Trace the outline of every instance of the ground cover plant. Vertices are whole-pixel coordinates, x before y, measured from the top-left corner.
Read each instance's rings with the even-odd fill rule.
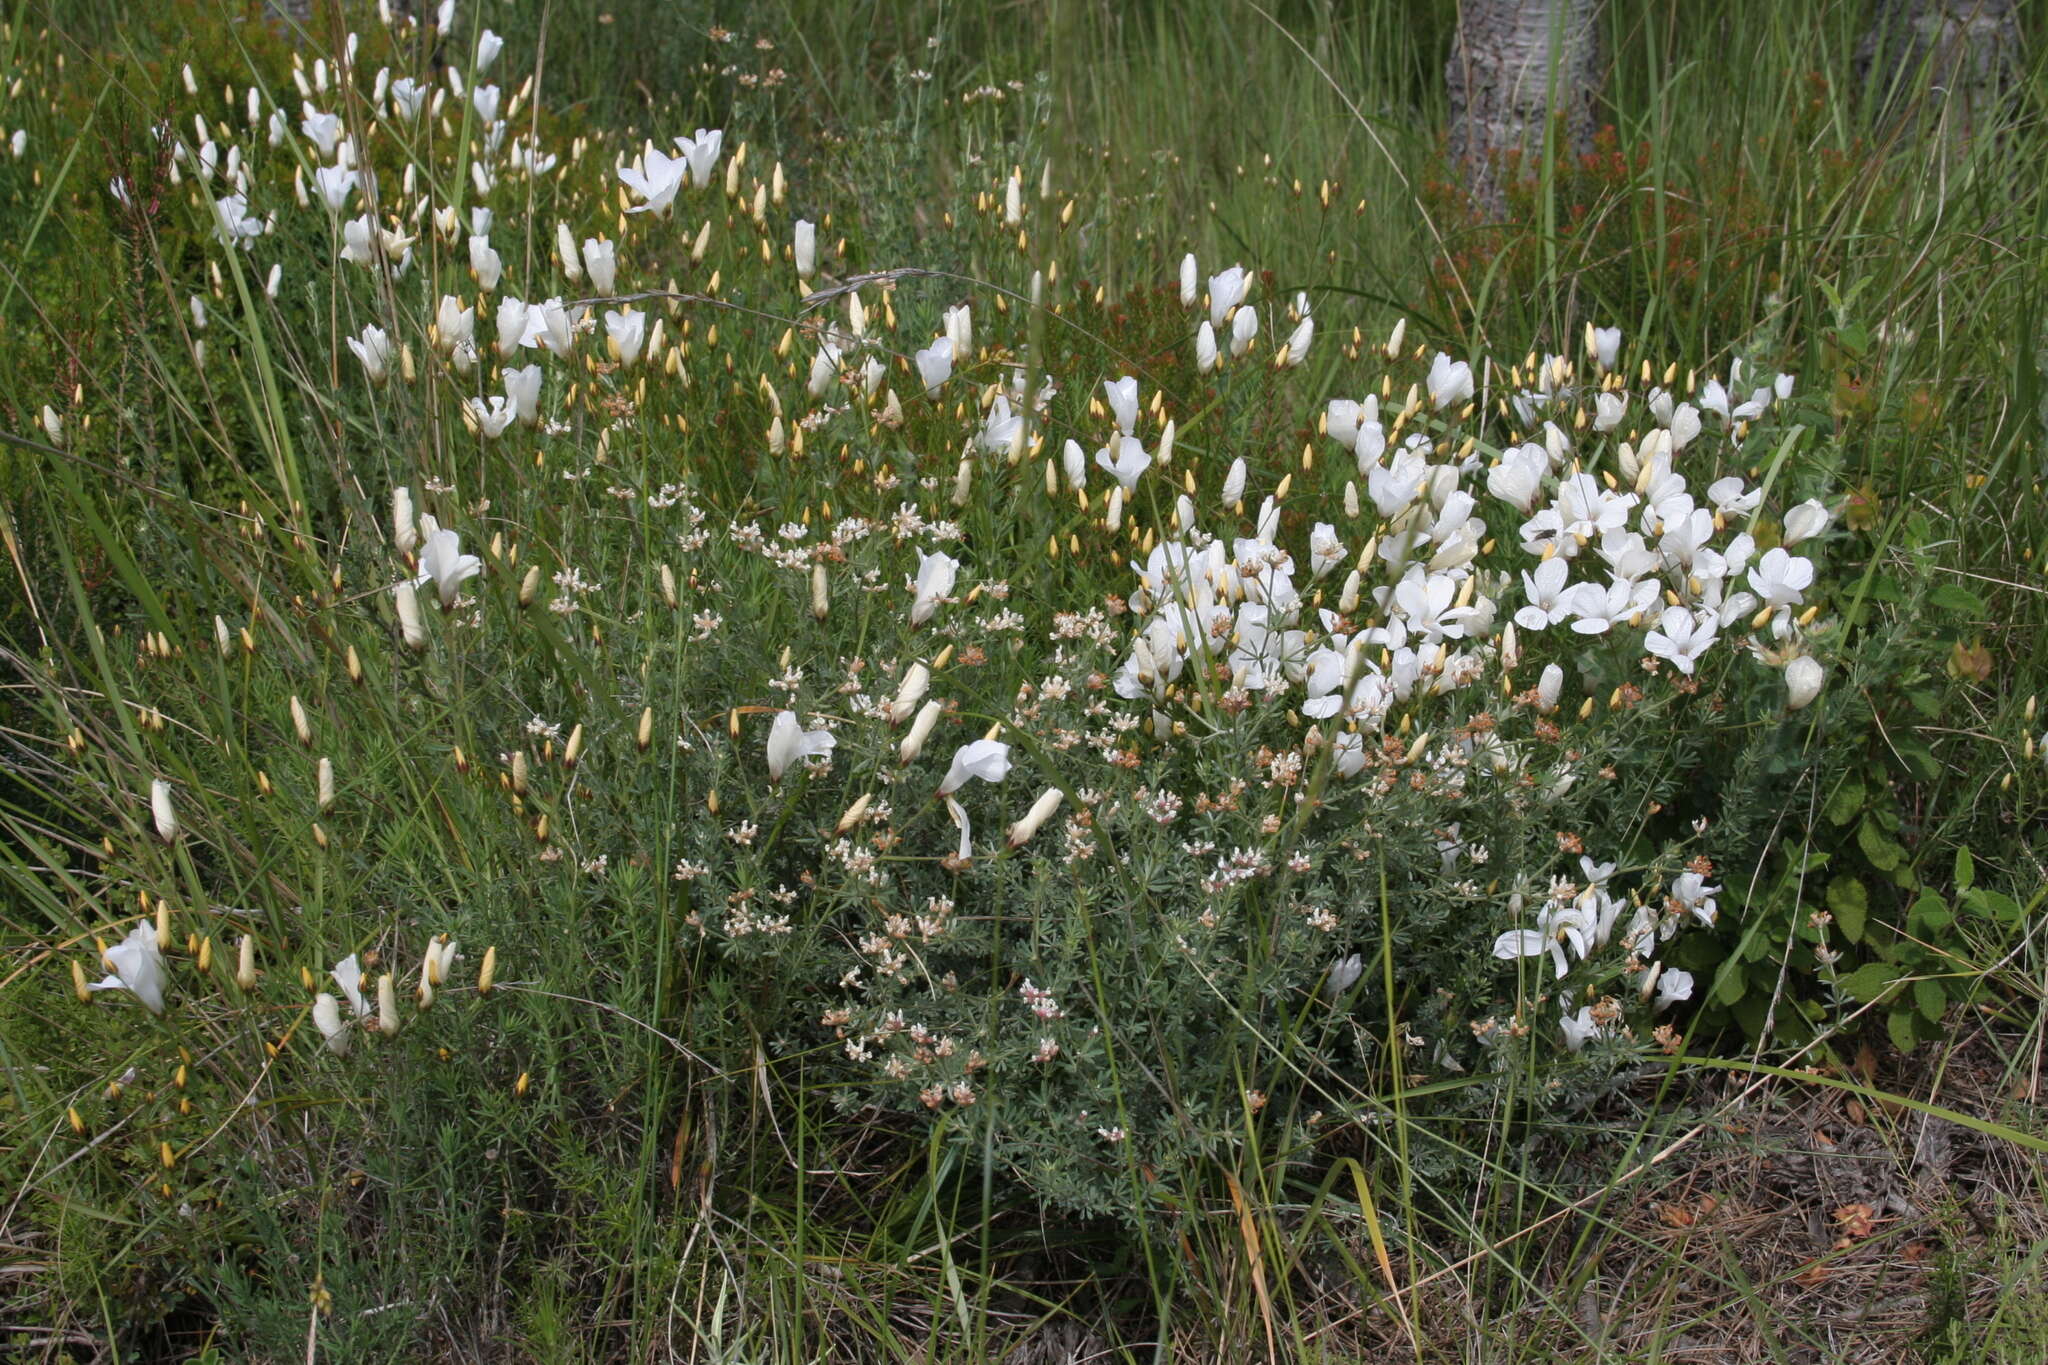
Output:
[[[1860,7],[1608,16],[1613,73],[1595,146],[1510,165],[1505,218],[1464,199],[1441,147],[1434,10],[1054,9],[1040,33],[988,13],[911,5],[725,16],[502,5],[320,9],[302,24],[195,1],[153,18],[28,6],[4,30],[5,428],[5,825],[6,1325],[31,1358],[1440,1359],[2039,1358],[2044,724],[2037,711],[2042,327],[2037,69],[1989,127],[1949,136],[1925,69],[1874,93],[1855,67]],[[1714,43],[1741,43],[1753,70],[1717,86],[1697,70]]]

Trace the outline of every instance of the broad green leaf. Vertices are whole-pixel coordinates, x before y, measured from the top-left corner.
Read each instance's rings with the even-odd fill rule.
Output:
[[[1905,862],[1906,856],[1904,849],[1880,828],[1873,818],[1867,816],[1858,828],[1857,844],[1873,867],[1884,872],[1893,872]]]
[[[1838,826],[1847,824],[1862,810],[1865,798],[1865,789],[1860,777],[1850,775],[1838,786],[1824,808],[1824,815],[1829,822]]]
[[[1874,962],[1865,965],[1841,980],[1840,985],[1843,992],[1859,1002],[1866,1003],[1879,999],[1891,988],[1895,972],[1888,963]]]
[[[1868,895],[1862,883],[1856,878],[1844,876],[1835,878],[1827,884],[1826,898],[1828,906],[1843,934],[1849,941],[1861,943],[1868,916]]]
[[[1974,860],[1967,846],[1958,847],[1955,858],[1954,879],[1958,892],[1968,892],[1974,884]]]

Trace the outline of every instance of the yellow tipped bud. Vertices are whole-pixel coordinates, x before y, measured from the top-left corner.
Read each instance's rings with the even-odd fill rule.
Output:
[[[238,960],[235,980],[239,988],[246,991],[254,988],[257,979],[254,950],[255,945],[252,935],[242,935],[238,947]]]
[[[646,752],[651,744],[653,724],[653,712],[651,706],[644,708],[640,718],[636,734],[636,746],[640,752]]]
[[[90,1003],[91,994],[88,988],[87,980],[83,966],[74,958],[70,963],[74,994],[81,1003]]]
[[[488,995],[494,987],[497,964],[497,956],[495,944],[486,949],[479,972],[477,983],[477,994]]]
[[[579,722],[573,726],[563,752],[563,767],[573,769],[580,760],[584,742],[584,726]]]

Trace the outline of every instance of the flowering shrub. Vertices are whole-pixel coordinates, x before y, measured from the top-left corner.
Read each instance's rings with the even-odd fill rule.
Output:
[[[179,499],[81,471],[121,467],[128,418],[94,392],[43,409],[56,549],[33,585],[50,662],[34,668],[53,814],[9,822],[31,854],[12,870],[53,939],[45,994],[109,1016],[129,996],[150,1014],[74,1038],[58,1064],[76,1133],[136,1121],[120,1178],[236,1221],[264,1217],[219,1195],[238,1179],[218,1101],[283,1082],[363,1097],[354,1115],[489,1092],[491,1107],[446,1129],[445,1171],[500,1151],[495,1127],[569,1144],[514,1102],[592,1113],[658,1075],[692,1097],[790,1086],[841,1116],[986,1152],[1034,1204],[1139,1220],[1205,1208],[1215,1170],[1316,1165],[1392,1112],[1576,1107],[1647,1057],[1678,1052],[1707,997],[1735,1006],[1762,951],[1831,997],[1841,947],[1824,917],[1757,939],[1729,870],[1757,867],[1801,746],[1858,707],[1835,611],[1838,494],[1796,379],[1757,359],[1698,373],[1590,323],[1566,354],[1454,355],[1394,324],[1383,344],[1247,263],[1182,261],[1175,278],[1117,301],[1072,280],[1074,205],[1050,171],[997,170],[951,225],[990,281],[869,255],[857,208],[808,202],[738,128],[553,140],[494,34],[458,30],[469,57],[437,76],[413,72],[324,63],[288,104],[260,88],[229,97],[241,125],[158,126],[162,184],[115,176],[105,207],[131,226],[143,198],[192,244],[173,277],[193,396],[232,422],[160,424],[150,471],[196,470]],[[366,1166],[382,1132],[308,1104],[300,1129]],[[434,1185],[422,1154],[387,1144],[391,1188]],[[690,1127],[651,1093],[639,1118],[674,1131],[673,1191]]]

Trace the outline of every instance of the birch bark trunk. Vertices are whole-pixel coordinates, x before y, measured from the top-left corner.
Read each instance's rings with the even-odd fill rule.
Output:
[[[1492,214],[1504,209],[1503,179],[1517,162],[1530,163],[1542,153],[1548,118],[1559,117],[1560,149],[1577,155],[1589,151],[1594,128],[1593,107],[1598,85],[1598,41],[1594,22],[1599,0],[1462,0],[1452,54],[1446,72],[1451,108],[1450,154],[1463,170],[1472,200]]]

